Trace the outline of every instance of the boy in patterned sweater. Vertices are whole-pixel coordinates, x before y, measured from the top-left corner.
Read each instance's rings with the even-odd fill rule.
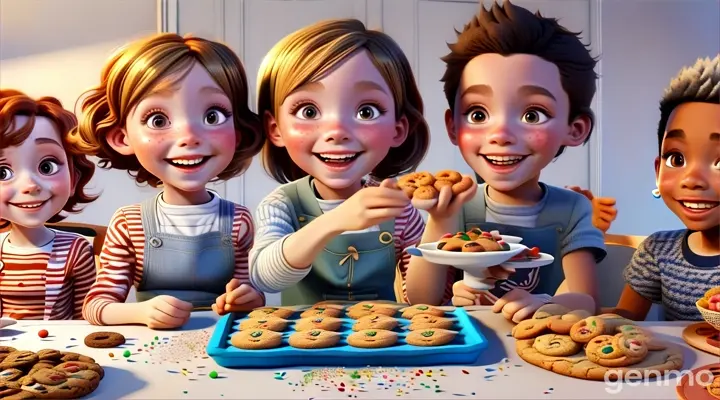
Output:
[[[661,197],[670,210],[680,218],[687,229],[657,232],[649,236],[638,248],[624,274],[627,283],[617,307],[617,312],[634,319],[641,320],[645,318],[652,303],[664,305],[666,320],[702,320],[695,303],[708,289],[720,285],[720,190],[720,93],[720,55],[712,59],[699,59],[694,66],[683,69],[666,90],[660,104],[661,117],[658,129],[659,155],[655,161],[657,189],[652,192],[655,197]]]

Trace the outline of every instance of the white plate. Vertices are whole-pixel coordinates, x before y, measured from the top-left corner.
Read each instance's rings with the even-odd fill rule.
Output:
[[[524,261],[509,261],[502,264],[502,266],[510,268],[517,269],[535,268],[544,266],[554,263],[554,257],[548,254],[544,253],[539,253],[540,258]]]
[[[1,317],[0,320],[0,329],[16,324],[18,322],[14,319],[5,317]]]
[[[514,256],[527,249],[525,245],[514,243],[507,243],[510,247],[510,251],[472,252],[456,252],[437,250],[437,242],[422,244],[416,247],[410,247],[406,249],[409,255],[422,257],[432,263],[457,267],[464,270],[484,269],[493,266],[499,265],[504,263]]]
[[[523,238],[515,236],[505,235],[500,235],[503,241],[504,241],[507,243],[521,243],[523,239]]]

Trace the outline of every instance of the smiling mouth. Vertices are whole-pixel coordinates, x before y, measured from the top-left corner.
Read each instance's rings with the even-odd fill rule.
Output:
[[[8,203],[11,205],[20,208],[30,210],[38,209],[42,207],[43,205],[49,201],[49,199],[43,201],[37,202],[15,203]]]
[[[695,212],[703,212],[714,208],[720,205],[720,202],[704,201],[685,201],[679,200],[678,202],[686,209]]]
[[[515,165],[527,158],[527,155],[507,155],[503,156],[497,155],[488,155],[480,154],[488,163],[498,166],[510,166]]]
[[[323,162],[330,165],[335,165],[339,166],[351,163],[357,159],[363,152],[351,152],[347,153],[340,154],[326,153],[313,153],[313,155]]]
[[[166,162],[175,167],[183,169],[191,169],[196,168],[205,164],[212,156],[199,156],[192,158],[182,157],[184,158],[165,159]]]

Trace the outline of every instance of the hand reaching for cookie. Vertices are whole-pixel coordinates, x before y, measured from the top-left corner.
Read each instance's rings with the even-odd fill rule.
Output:
[[[617,216],[616,201],[614,198],[606,197],[595,197],[590,190],[580,188],[579,186],[566,186],[567,189],[571,190],[583,195],[591,201],[593,211],[592,216],[593,225],[605,234]]]
[[[186,323],[189,318],[193,308],[192,304],[167,295],[160,295],[144,302],[143,307],[144,315],[143,320],[148,327],[152,329],[168,329],[180,327]]]
[[[464,204],[473,199],[479,186],[473,183],[466,189],[458,193],[453,192],[453,188],[449,185],[441,186],[439,192],[437,205],[427,210],[429,215],[436,220],[452,218],[459,212]],[[463,176],[464,179],[468,179],[472,182],[471,178],[467,176]]]
[[[498,313],[502,313],[505,318],[517,323],[529,318],[542,306],[550,302],[551,297],[546,295],[533,295],[525,290],[515,288],[496,301],[493,307],[493,312]]]
[[[403,191],[398,189],[395,180],[391,179],[386,179],[377,187],[368,187],[360,190],[341,204],[336,208],[328,213],[338,217],[333,219],[341,225],[342,231],[353,231],[366,229],[379,224],[385,221],[399,217],[404,211],[410,201]]]
[[[211,308],[219,315],[223,315],[231,312],[248,311],[262,306],[264,301],[262,294],[250,285],[246,284],[241,284],[238,279],[232,279],[226,286],[226,293],[219,296]]]

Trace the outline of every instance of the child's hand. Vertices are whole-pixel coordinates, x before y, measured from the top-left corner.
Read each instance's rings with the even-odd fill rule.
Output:
[[[521,289],[513,289],[495,302],[493,309],[494,313],[502,312],[503,316],[507,319],[517,323],[529,318],[541,307],[549,302],[549,297],[541,295],[533,295],[526,291]]]
[[[144,302],[144,307],[145,315],[144,319],[147,326],[152,329],[170,329],[180,327],[186,323],[190,316],[193,308],[192,304],[167,295],[160,295]]]
[[[593,193],[589,190],[581,188],[577,186],[567,186],[566,188],[574,191],[583,195],[591,201],[593,210],[592,217],[593,225],[604,233],[608,230],[612,223],[617,217],[616,201],[614,198],[604,197],[594,197]]]
[[[477,184],[473,183],[470,188],[465,191],[453,196],[452,190],[450,186],[445,186],[441,188],[436,206],[428,210],[428,214],[435,220],[445,220],[455,216],[460,210],[463,205],[474,197],[478,188]],[[463,178],[470,178],[463,175]]]
[[[455,306],[459,306],[480,305],[481,301],[480,297],[483,292],[470,288],[461,281],[453,283],[453,293],[452,304]],[[515,272],[513,269],[500,266],[495,266],[483,270],[483,282],[493,286],[498,280],[506,280],[511,274]]]
[[[360,190],[341,204],[331,212],[335,216],[343,231],[349,231],[362,230],[379,224],[385,221],[399,217],[411,201],[404,192],[398,188],[395,180],[390,179],[386,179],[377,187],[368,187]]]
[[[226,292],[218,297],[215,304],[210,308],[219,315],[223,315],[230,312],[247,311],[261,306],[263,298],[261,293],[248,284],[241,284],[238,279],[232,279],[226,286]]]

